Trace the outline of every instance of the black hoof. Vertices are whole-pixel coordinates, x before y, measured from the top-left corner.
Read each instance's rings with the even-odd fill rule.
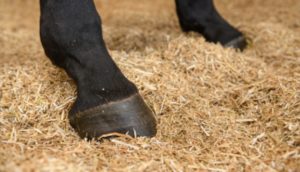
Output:
[[[236,38],[235,38],[232,40],[224,44],[224,47],[228,47],[238,49],[242,51],[246,48],[247,44],[246,40],[245,40],[244,36],[240,36]]]
[[[120,100],[101,105],[69,116],[70,123],[78,133],[81,138],[93,139],[107,134],[114,133],[128,134],[134,137],[137,136],[145,136],[150,137],[156,135],[156,121],[151,110],[149,108],[138,93],[125,99]]]

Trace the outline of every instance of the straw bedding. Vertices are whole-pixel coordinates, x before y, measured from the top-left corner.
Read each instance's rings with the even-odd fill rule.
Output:
[[[0,0],[0,7],[0,171],[184,171],[300,171],[300,1],[296,0],[216,0],[217,7],[224,16],[248,36],[249,48],[243,53],[205,42],[201,36],[193,33],[185,34],[180,31],[177,20],[173,1],[149,0],[95,0],[102,15],[105,39],[113,57],[127,77],[136,83],[145,100],[155,112],[158,123],[158,135],[152,139],[120,137],[100,142],[88,142],[81,140],[69,125],[67,118],[68,109],[75,99],[76,92],[74,83],[63,71],[52,65],[45,56],[41,47],[38,34],[39,8],[37,0]]]

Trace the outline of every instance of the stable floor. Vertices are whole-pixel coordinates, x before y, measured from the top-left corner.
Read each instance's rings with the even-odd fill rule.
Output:
[[[44,54],[40,43],[38,30],[39,14],[39,0],[0,0],[0,171],[122,171],[289,171],[300,171],[300,4],[300,0],[214,0],[220,13],[235,26],[245,33],[250,46],[243,53],[205,42],[201,35],[191,33],[186,35],[180,31],[177,19],[173,0],[96,0],[97,6],[102,16],[105,39],[113,57],[126,76],[137,85],[146,102],[155,112],[158,123],[158,133],[156,137],[134,139],[123,137],[97,142],[87,142],[80,139],[70,126],[67,119],[68,110],[75,99],[76,92],[74,83],[64,72],[51,64]]]

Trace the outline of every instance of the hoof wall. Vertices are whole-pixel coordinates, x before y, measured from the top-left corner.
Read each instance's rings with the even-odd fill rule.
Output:
[[[247,44],[246,40],[245,40],[244,36],[240,36],[232,40],[225,44],[224,43],[224,47],[228,47],[238,49],[242,51],[246,48]]]
[[[144,136],[148,137],[155,136],[156,132],[156,121],[151,110],[149,108],[145,103],[142,98],[138,93],[127,98],[98,106],[69,116],[70,123],[82,139],[83,138],[91,139],[96,138],[112,133],[128,134],[133,137],[138,136]]]

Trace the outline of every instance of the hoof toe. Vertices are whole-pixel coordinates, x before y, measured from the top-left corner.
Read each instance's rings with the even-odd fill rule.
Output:
[[[152,112],[149,108],[138,93],[127,98],[98,106],[69,116],[70,123],[82,139],[83,138],[91,139],[100,137],[107,134],[112,133],[128,134],[132,136],[145,136],[150,137],[156,135],[156,122]]]
[[[241,50],[242,51],[246,48],[247,44],[246,40],[245,40],[244,36],[240,36],[224,44],[224,47],[229,47]]]

